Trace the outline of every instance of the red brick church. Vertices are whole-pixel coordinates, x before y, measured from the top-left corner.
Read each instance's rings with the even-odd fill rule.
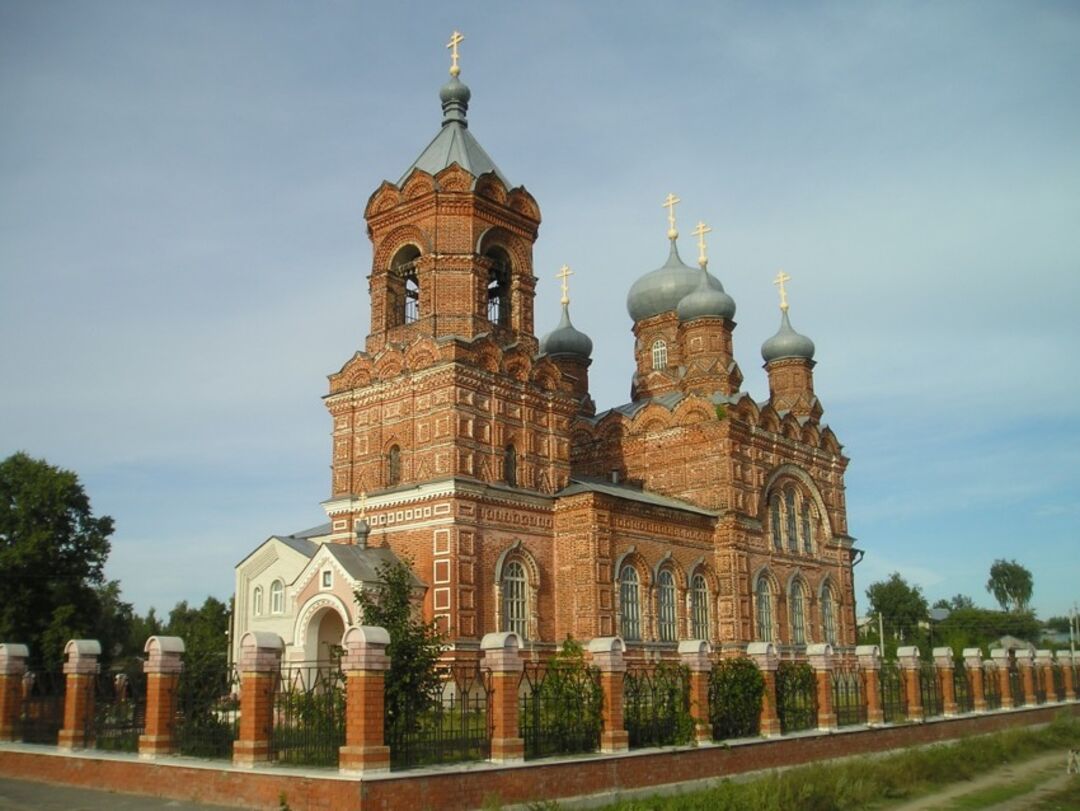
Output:
[[[435,137],[397,182],[382,182],[364,211],[374,254],[369,278],[371,329],[364,346],[331,376],[325,402],[333,421],[331,497],[323,503],[329,523],[304,532],[270,537],[236,567],[237,639],[246,630],[275,630],[287,641],[286,658],[316,659],[357,619],[353,591],[376,578],[379,564],[395,558],[412,560],[425,615],[438,621],[454,649],[467,656],[487,631],[516,630],[527,648],[543,651],[564,639],[620,635],[631,653],[675,651],[679,639],[706,638],[717,648],[769,640],[790,651],[815,641],[854,646],[853,539],[848,535],[843,478],[848,461],[831,429],[821,423],[822,407],[813,389],[814,344],[791,327],[781,273],[781,328],[761,347],[771,391],[760,403],[744,390],[733,348],[736,304],[706,267],[703,224],[696,229],[701,254],[696,268],[683,263],[677,248],[673,195],[668,198],[667,260],[632,284],[627,296],[636,366],[629,402],[598,412],[588,386],[592,341],[571,324],[564,267],[561,322],[542,339],[535,334],[533,249],[542,216],[537,200],[502,174],[468,128],[469,89],[458,77],[456,48],[451,80],[441,88],[442,125]]]

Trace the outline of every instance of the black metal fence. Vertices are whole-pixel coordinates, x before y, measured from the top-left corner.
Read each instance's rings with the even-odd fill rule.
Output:
[[[390,748],[391,768],[395,770],[438,764],[480,760],[490,757],[491,724],[489,706],[491,691],[491,672],[482,670],[478,662],[460,662],[440,668],[440,683],[422,706],[409,706],[407,712],[396,717],[385,729],[385,742]]]
[[[867,711],[865,697],[865,675],[859,666],[848,665],[835,667],[832,671],[831,680],[833,707],[838,726],[845,726],[865,724],[867,720]]]
[[[709,688],[709,712],[713,740],[718,741],[759,735],[764,685],[764,680],[756,665],[749,658],[737,658],[718,661],[710,673]]]
[[[225,656],[221,655],[185,658],[184,668],[180,674],[177,701],[178,714],[175,731],[176,745],[180,754],[198,757],[217,759],[231,759],[233,743],[238,737],[240,709],[240,678],[236,668],[228,665]]]
[[[776,673],[777,709],[782,734],[816,728],[818,711],[815,674],[808,664],[800,662],[781,662]]]
[[[879,675],[880,677],[881,704],[883,719],[886,723],[896,723],[906,721],[908,710],[907,697],[900,668],[896,661],[882,661]]]
[[[1045,681],[1043,667],[1039,665],[1035,665],[1032,671],[1033,685],[1036,703],[1040,705],[1047,703],[1047,692],[1045,686]]]
[[[22,680],[23,701],[16,734],[23,742],[55,745],[58,741],[58,736],[63,723],[64,702],[66,677],[62,672],[34,670],[26,673]]]
[[[603,696],[598,671],[594,668],[563,664],[553,661],[549,663],[526,663],[519,686],[519,731],[525,743],[525,758],[529,759],[552,755],[595,751],[599,746],[601,728]]]
[[[1053,687],[1055,699],[1059,702],[1064,702],[1066,694],[1063,670],[1061,666],[1057,665],[1052,668]]]
[[[1024,705],[1024,695],[1021,678],[1018,666],[1014,660],[1010,660],[1008,664],[1008,683],[1013,707],[1020,707]]]
[[[673,745],[689,742],[693,735],[693,721],[689,712],[689,671],[685,666],[667,663],[659,663],[654,665],[633,665],[625,671],[623,684],[624,722],[628,735],[630,748]]]
[[[334,767],[338,765],[339,750],[345,741],[345,686],[344,675],[337,663],[313,662],[299,662],[283,665],[278,676],[274,697],[273,724],[270,739],[270,760],[295,765]]]
[[[953,674],[953,683],[956,706],[959,713],[969,713],[974,711],[974,697],[969,674],[964,660],[957,660],[954,665]]]
[[[1002,704],[1002,699],[1000,687],[1000,678],[998,668],[993,666],[989,667],[984,667],[983,671],[984,677],[984,698],[987,710],[997,710],[1001,708]]]
[[[920,665],[918,673],[920,696],[924,717],[934,717],[943,715],[943,702],[939,676],[934,662],[925,662]]]
[[[141,661],[120,672],[108,672],[96,674],[88,686],[94,693],[93,713],[87,715],[85,730],[87,744],[103,750],[133,752],[138,751],[138,739],[145,727],[146,696],[146,678]]]

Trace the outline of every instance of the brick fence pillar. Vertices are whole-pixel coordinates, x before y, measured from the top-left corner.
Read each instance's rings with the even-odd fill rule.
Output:
[[[939,682],[942,699],[942,709],[944,717],[952,717],[958,714],[955,690],[953,652],[950,647],[936,647],[932,651],[936,674]]]
[[[965,668],[969,680],[973,711],[977,713],[982,713],[987,709],[981,652],[980,648],[964,648],[963,653]]]
[[[1034,657],[1031,651],[1027,649],[1022,649],[1015,652],[1017,664],[1020,671],[1023,694],[1023,706],[1037,706],[1034,676]]]
[[[712,667],[711,657],[711,646],[706,640],[685,640],[680,642],[678,647],[681,663],[688,668],[690,676],[690,714],[694,721],[695,731],[695,741],[706,742],[712,739],[709,712],[709,680]]]
[[[1076,701],[1076,685],[1074,684],[1072,664],[1073,662],[1071,652],[1065,651],[1057,651],[1055,655],[1055,659],[1058,666],[1061,670],[1064,688],[1065,688],[1065,701]]]
[[[908,708],[907,716],[909,721],[920,722],[924,720],[924,709],[921,703],[921,692],[919,683],[921,662],[918,648],[914,646],[904,646],[897,649],[897,657],[903,676]]]
[[[807,646],[807,655],[808,661],[815,674],[818,711],[817,725],[819,730],[829,731],[837,728],[837,720],[833,705],[832,678],[833,656],[833,647],[826,643],[815,643]]]
[[[598,668],[603,696],[601,745],[601,752],[606,753],[624,752],[628,750],[628,733],[625,728],[623,709],[623,681],[626,668],[623,656],[625,645],[621,637],[601,637],[590,640],[587,647],[592,665]]]
[[[1035,679],[1042,684],[1046,702],[1053,703],[1057,702],[1053,676],[1053,662],[1052,653],[1049,649],[1036,650],[1035,657]]]
[[[1009,676],[1009,662],[1008,651],[998,648],[990,651],[991,659],[998,679],[1001,709],[1011,709],[1014,705]]]
[[[781,734],[780,724],[777,711],[776,672],[779,662],[776,646],[770,642],[754,642],[747,645],[747,654],[755,663],[761,672],[765,682],[763,695],[759,729],[761,735],[767,737],[777,736]]]
[[[95,681],[100,669],[99,660],[101,646],[97,640],[70,640],[65,647],[66,660],[63,669],[65,676],[64,721],[58,737],[59,748],[68,750],[90,746],[94,741],[87,739],[87,728],[94,713]]]
[[[18,725],[22,710],[22,680],[26,670],[26,660],[28,656],[28,649],[25,645],[13,643],[0,643],[0,741],[14,741],[19,739]]]
[[[170,636],[150,636],[143,649],[148,655],[143,668],[146,675],[146,700],[144,733],[138,738],[138,757],[148,759],[171,753],[174,747],[174,732],[177,714],[177,696],[185,646],[182,638]]]
[[[481,648],[483,652],[482,667],[492,673],[492,692],[488,702],[492,721],[491,760],[498,763],[522,761],[524,757],[524,741],[519,732],[519,708],[518,691],[524,666],[520,651],[520,638],[513,632],[486,633],[481,642]]]
[[[868,725],[879,725],[884,723],[884,715],[881,700],[881,690],[880,679],[881,657],[880,650],[877,645],[861,645],[856,647],[856,654],[859,665],[864,674],[864,699],[867,712],[866,716]]]
[[[246,767],[269,760],[273,723],[274,693],[280,673],[280,664],[284,646],[283,640],[276,633],[261,631],[248,631],[241,637],[238,667],[241,682],[240,719],[238,737],[233,746],[233,764]]]
[[[345,631],[342,640],[343,653],[341,664],[346,686],[345,716],[346,720],[345,745],[339,748],[339,771],[350,774],[367,774],[388,771],[390,767],[390,749],[385,742],[385,675],[391,663],[385,651],[390,642],[389,634],[384,628],[376,626],[352,626]]]

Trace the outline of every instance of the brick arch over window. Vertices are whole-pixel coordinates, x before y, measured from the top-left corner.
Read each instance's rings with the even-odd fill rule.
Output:
[[[513,564],[518,564],[522,569],[526,582],[525,595],[525,628],[524,639],[539,639],[538,614],[538,599],[540,587],[540,569],[534,556],[525,548],[520,539],[516,539],[511,545],[502,551],[496,561],[493,580],[496,628],[501,631],[514,629],[508,627],[511,618],[507,614],[507,600],[515,595],[507,593],[507,575]]]
[[[809,604],[810,600],[810,591],[804,578],[797,570],[789,579],[786,590],[788,640],[793,644],[804,645],[812,641]]]
[[[711,569],[702,556],[689,567],[686,578],[686,621],[687,638],[692,639],[698,638],[710,640],[714,639],[715,603],[719,593],[719,583]]]
[[[841,615],[839,611],[840,604],[839,591],[834,586],[831,578],[827,576],[822,581],[818,590],[818,604],[822,641],[835,645],[840,637],[840,624],[839,619]]]
[[[616,582],[616,613],[618,617],[618,634],[628,641],[640,641],[647,638],[648,621],[650,617],[647,595],[651,593],[652,581],[651,570],[634,546],[616,558],[614,570]]]
[[[420,315],[421,295],[418,264],[421,256],[421,248],[413,242],[407,242],[395,252],[390,262],[390,272],[391,278],[388,282],[388,291],[392,298],[391,304],[393,325],[409,324],[418,320]]]
[[[764,523],[767,517],[764,513],[767,508],[769,498],[774,491],[782,490],[782,480],[787,479],[793,479],[804,488],[804,494],[809,496],[817,510],[818,515],[827,537],[820,540],[825,541],[832,538],[833,533],[829,513],[815,481],[806,471],[796,465],[788,464],[783,464],[772,470],[766,478],[762,491],[767,496],[761,500],[761,513],[758,517]]]

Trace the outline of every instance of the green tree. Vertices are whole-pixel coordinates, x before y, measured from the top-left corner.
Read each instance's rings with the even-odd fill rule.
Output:
[[[886,627],[890,629],[893,637],[909,638],[915,635],[919,623],[928,620],[928,604],[919,587],[908,584],[898,572],[893,572],[887,580],[875,582],[867,588],[866,592],[872,614],[883,616]]]
[[[370,587],[358,590],[355,594],[365,625],[384,627],[390,638],[387,653],[390,659],[390,668],[386,675],[385,700],[387,727],[396,726],[430,708],[441,687],[437,664],[442,649],[443,637],[434,623],[423,622],[413,601],[415,584],[409,560],[402,563],[381,565],[378,570],[380,581]]]
[[[179,602],[170,612],[164,631],[167,635],[180,637],[184,640],[186,653],[189,658],[217,655],[224,661],[227,652],[230,608],[228,604],[209,595],[200,608],[189,607],[187,600]]]
[[[74,472],[58,468],[19,452],[0,462],[0,585],[4,596],[0,603],[0,639],[22,642],[30,646],[32,658],[54,668],[62,659],[63,644],[70,638],[97,635],[103,618],[131,610],[118,604],[119,587],[105,582],[104,567],[110,548],[113,520],[106,516],[94,517],[89,498]]]
[[[1033,592],[1033,579],[1030,571],[1015,560],[1007,561],[1003,559],[996,559],[991,567],[990,576],[986,585],[986,590],[991,593],[1005,611],[1022,612],[1026,611]]]
[[[1055,616],[1047,619],[1044,624],[1046,628],[1061,633],[1069,633],[1071,620],[1068,616]]]

